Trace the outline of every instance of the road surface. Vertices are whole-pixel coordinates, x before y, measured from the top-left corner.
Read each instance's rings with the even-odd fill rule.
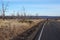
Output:
[[[60,22],[52,21],[47,22],[49,23],[44,24],[44,27],[43,25],[39,38],[38,36],[38,40],[60,40]]]

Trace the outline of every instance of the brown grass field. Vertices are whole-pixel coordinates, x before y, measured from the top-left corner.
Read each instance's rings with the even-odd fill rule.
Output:
[[[20,20],[16,19],[6,19],[4,20],[0,19],[0,40],[9,40],[13,38],[13,37],[18,35],[19,34],[20,34],[29,29],[41,21],[43,21],[43,19],[27,19],[25,20],[19,19]]]

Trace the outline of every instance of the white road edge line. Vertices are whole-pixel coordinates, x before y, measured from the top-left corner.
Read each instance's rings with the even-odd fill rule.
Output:
[[[43,32],[44,26],[45,26],[47,22],[45,22],[43,26],[39,37],[38,40],[41,40],[41,37]]]

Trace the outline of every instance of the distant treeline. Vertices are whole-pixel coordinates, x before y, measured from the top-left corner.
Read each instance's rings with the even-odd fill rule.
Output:
[[[28,19],[34,19],[38,18],[39,20],[39,17],[35,16],[4,16],[5,17],[3,18],[3,16],[1,16],[0,15],[0,19],[21,19],[27,18]]]
[[[15,19],[17,18],[18,19],[22,19],[26,18],[31,19],[48,19],[46,18],[51,19],[60,19],[60,16],[4,16],[5,17],[3,18],[3,16],[1,16],[0,15],[0,19]]]

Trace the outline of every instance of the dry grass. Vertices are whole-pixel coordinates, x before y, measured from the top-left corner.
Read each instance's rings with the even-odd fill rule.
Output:
[[[0,40],[9,40],[13,38],[13,37],[18,35],[18,34],[22,33],[27,30],[41,21],[43,21],[43,19],[37,19],[39,20],[35,19],[27,19],[23,21],[21,20],[23,19],[17,20],[19,19],[13,19],[7,20],[9,19],[5,20],[0,19]]]

